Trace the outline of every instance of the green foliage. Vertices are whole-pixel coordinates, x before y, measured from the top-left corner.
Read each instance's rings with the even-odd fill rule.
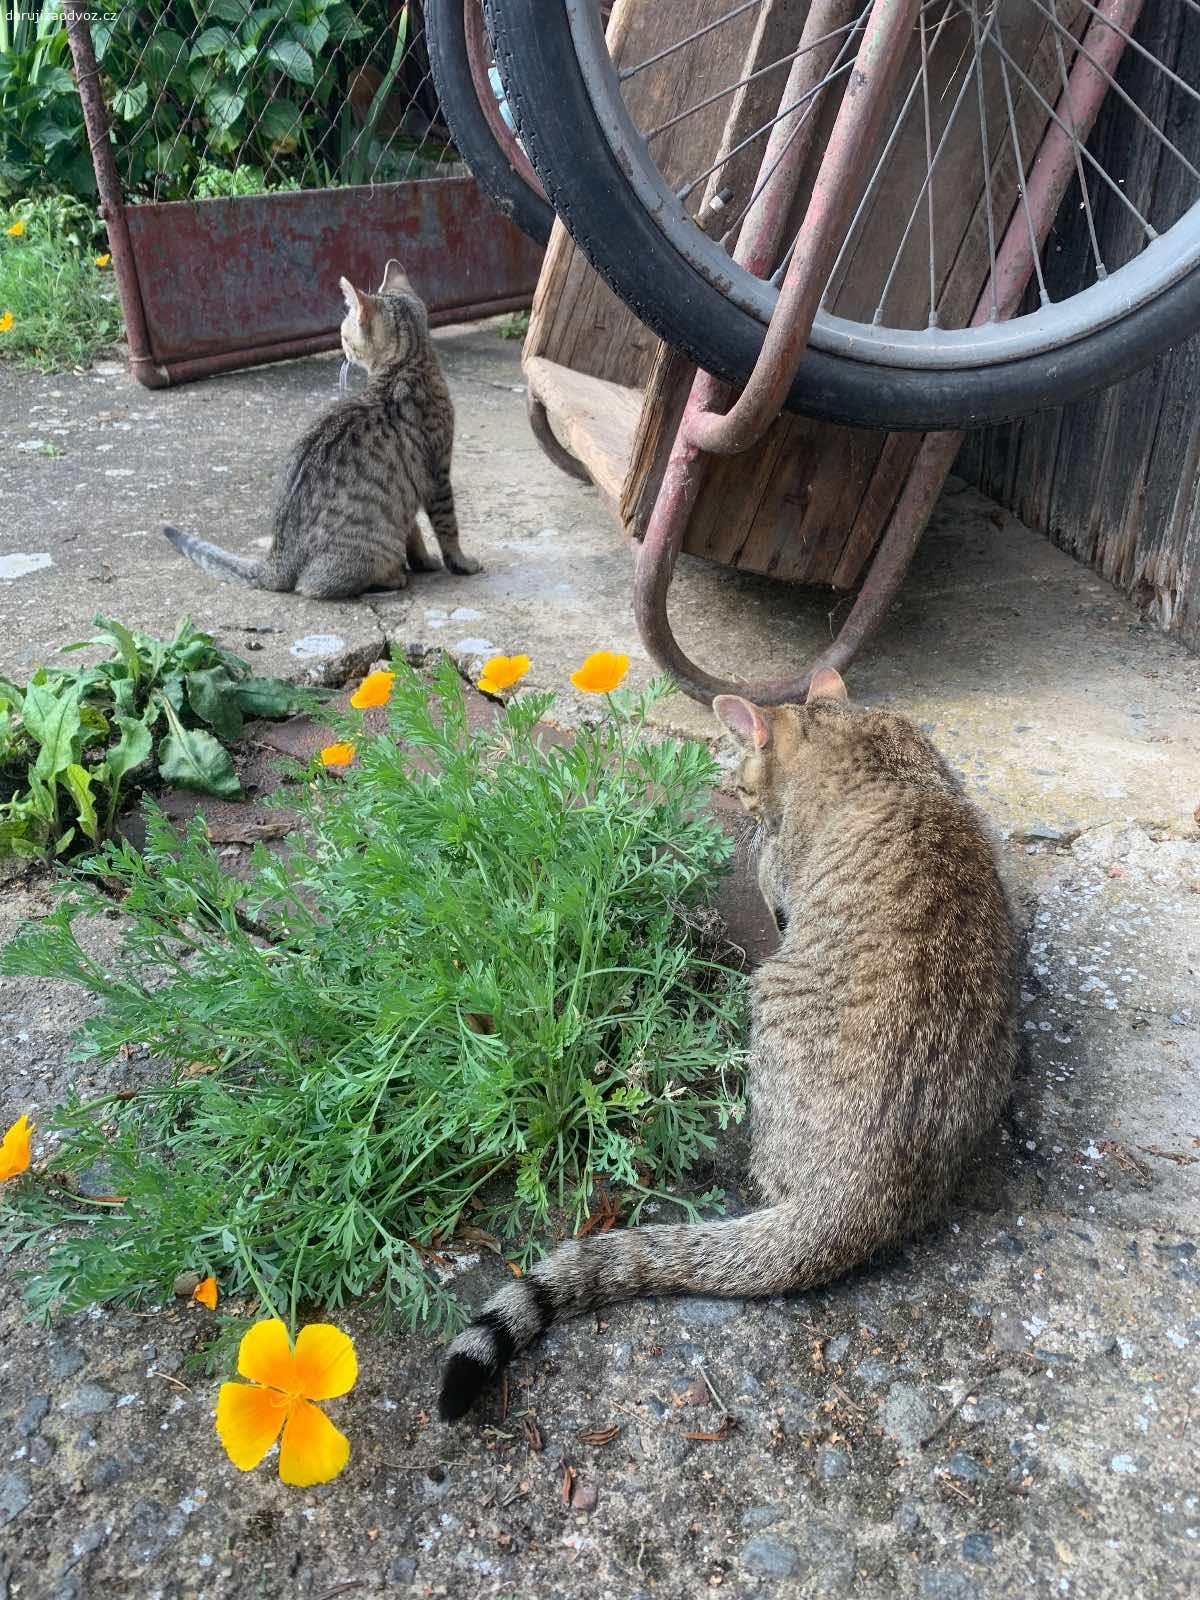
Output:
[[[504,340],[522,340],[527,336],[531,314],[527,311],[520,311],[511,314],[502,320],[497,329],[500,338]]]
[[[410,28],[408,8],[380,0],[137,0],[91,22],[91,31],[122,189],[130,198],[195,199],[404,177],[417,151],[416,176],[458,158],[452,148],[426,136],[437,114],[422,32]],[[0,199],[51,191],[89,198],[96,192],[61,1],[50,1],[12,23],[0,15]],[[409,106],[403,127],[395,126],[396,104]]]
[[[305,701],[282,680],[252,676],[248,665],[184,619],[171,642],[132,632],[118,621],[96,616],[97,637],[65,647],[68,652],[95,646],[109,650],[109,657],[83,669],[39,668],[25,688],[0,680],[0,852],[34,860],[100,839],[111,830],[126,779],[142,771],[179,786],[221,796],[237,795],[240,787],[227,750],[219,740],[236,741],[246,717],[285,717]]]
[[[94,195],[95,186],[80,102],[71,71],[72,63],[60,0],[46,0],[23,10],[11,5],[0,13],[0,199],[50,189],[65,190],[76,195]]]
[[[122,323],[112,272],[96,263],[107,254],[103,226],[95,217],[93,208],[65,195],[29,197],[8,207],[0,204],[0,316],[11,315],[12,323],[0,336],[0,357],[14,357],[44,370],[87,365],[96,354],[114,344],[122,334]],[[18,237],[9,232],[13,226],[24,226]]]
[[[459,1313],[424,1252],[447,1245],[461,1229],[532,1259],[532,1234],[557,1216],[577,1225],[604,1185],[636,1215],[648,1198],[682,1178],[713,1140],[712,1121],[741,1113],[735,1094],[742,1009],[741,982],[706,957],[692,929],[731,848],[704,805],[716,766],[704,746],[645,738],[645,709],[665,688],[611,698],[612,712],[567,748],[544,748],[533,731],[554,697],[534,694],[508,706],[493,730],[470,731],[458,674],[446,663],[430,685],[398,662],[386,733],[368,737],[356,715],[339,730],[358,750],[343,779],[314,768],[301,798],[303,822],[284,861],[259,848],[247,883],[226,876],[199,820],[182,836],[151,809],[145,854],[111,843],[77,871],[49,919],[26,927],[4,954],[1,970],[78,981],[102,1001],[77,1043],[79,1057],[109,1061],[138,1046],[171,1063],[166,1080],[132,1094],[64,1106],[51,1125],[63,1135],[47,1175],[6,1184],[0,1218],[8,1247],[40,1239],[45,1260],[26,1291],[36,1310],[162,1298],[181,1269],[215,1272],[225,1296],[266,1291],[275,1303],[331,1306],[367,1294],[409,1326],[449,1327]],[[75,919],[111,906],[111,892],[123,894],[128,929],[121,955],[98,966],[75,933]],[[125,1202],[89,1208],[78,1191],[86,1174]]]
[[[247,0],[148,0],[123,10],[117,22],[93,24],[93,37],[113,126],[113,141],[125,191],[164,199],[204,197],[391,177],[388,153],[374,134],[404,58],[425,77],[423,42],[409,41],[406,7],[394,22],[386,0],[278,0],[266,5]],[[390,142],[405,148],[413,143],[401,135]]]

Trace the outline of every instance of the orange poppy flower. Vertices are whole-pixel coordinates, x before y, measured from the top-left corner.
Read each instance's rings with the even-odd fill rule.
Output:
[[[617,688],[626,675],[630,664],[628,656],[607,651],[601,651],[590,654],[579,669],[571,675],[570,681],[580,691],[593,694],[606,694]]]
[[[8,235],[19,238],[25,233],[27,224],[24,220],[18,220],[5,230]]]
[[[324,766],[328,767],[347,766],[354,760],[355,752],[355,746],[348,742],[338,742],[325,747],[320,752],[320,758]]]
[[[344,1470],[350,1455],[350,1443],[313,1402],[332,1399],[348,1393],[357,1379],[357,1361],[352,1339],[330,1324],[313,1324],[301,1329],[293,1348],[282,1320],[266,1319],[251,1326],[239,1346],[238,1371],[249,1383],[227,1382],[221,1385],[214,1426],[231,1460],[239,1470],[250,1471],[262,1461],[282,1431],[279,1470],[281,1481],[301,1488],[328,1481]]]
[[[27,1115],[23,1114],[7,1130],[0,1145],[0,1183],[25,1172],[30,1166],[30,1143],[32,1128]]]
[[[529,671],[530,661],[526,654],[510,656],[494,656],[485,662],[477,687],[482,692],[498,696],[502,691],[518,682]]]
[[[201,1280],[192,1293],[192,1299],[204,1306],[211,1311],[215,1310],[218,1300],[218,1291],[215,1278],[210,1275]]]
[[[5,333],[11,330],[15,321],[11,311],[7,310],[0,315],[0,333]]]
[[[394,681],[394,673],[387,671],[375,671],[366,676],[350,698],[350,705],[357,709],[364,709],[380,707],[386,704],[390,695]]]
[[[106,253],[98,255],[94,258],[94,264],[101,269],[105,268],[109,265],[111,258],[110,254]]]

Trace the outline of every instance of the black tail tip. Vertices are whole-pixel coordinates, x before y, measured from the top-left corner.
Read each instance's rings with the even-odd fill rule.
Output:
[[[443,1369],[438,1408],[442,1421],[451,1422],[459,1420],[467,1414],[483,1391],[496,1377],[495,1367],[466,1354],[451,1353]]]

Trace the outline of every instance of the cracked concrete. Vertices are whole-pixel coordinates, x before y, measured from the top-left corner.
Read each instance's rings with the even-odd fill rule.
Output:
[[[203,1341],[202,1314],[181,1307],[87,1312],[44,1333],[25,1322],[8,1262],[0,1318],[0,1597],[17,1600],[352,1595],[690,1600],[700,1595],[1121,1599],[1192,1595],[1200,1584],[1200,1000],[1199,663],[1150,629],[1107,585],[960,485],[950,486],[885,630],[850,676],[854,693],[910,712],[946,752],[999,829],[1027,940],[1021,1003],[1023,1059],[1010,1114],[988,1142],[942,1229],[822,1292],[783,1302],[660,1301],[619,1307],[559,1329],[514,1366],[507,1413],[497,1397],[457,1430],[430,1421],[438,1352],[425,1339],[382,1335],[361,1309],[338,1315],[358,1341],[362,1377],[336,1416],[354,1443],[350,1469],[327,1488],[289,1492],[268,1471],[237,1475],[211,1435],[214,1384],[187,1364]],[[531,682],[555,689],[589,649],[627,649],[638,679],[651,671],[631,624],[629,557],[598,499],[544,460],[525,425],[517,351],[485,326],[438,335],[460,417],[456,475],[465,543],[487,566],[478,579],[420,578],[395,602],[324,605],[217,585],[181,562],[154,531],[166,517],[246,552],[262,534],[270,476],[287,445],[332,391],[335,365],[313,360],[150,396],[107,369],[78,380],[0,371],[7,426],[0,491],[0,575],[0,654],[0,672],[24,674],[103,609],[148,630],[171,628],[184,608],[264,670],[339,677],[393,646],[487,644],[531,654]],[[672,600],[680,631],[707,663],[746,673],[785,671],[828,635],[832,601],[683,561]],[[147,1064],[68,1064],[69,1039],[89,1004],[63,985],[6,979],[0,1004],[0,1118],[131,1081]],[[49,904],[44,881],[5,890],[0,935]],[[464,1259],[459,1290],[473,1304],[496,1284],[495,1263]],[[730,1140],[715,1172],[737,1198],[743,1152]],[[707,714],[676,700],[663,719],[707,736]],[[327,656],[292,653],[314,635],[343,641]],[[568,723],[586,709],[568,689],[558,711]]]

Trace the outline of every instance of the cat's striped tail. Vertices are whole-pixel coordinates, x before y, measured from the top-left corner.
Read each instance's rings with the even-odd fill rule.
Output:
[[[777,1205],[736,1218],[699,1224],[637,1227],[564,1243],[523,1277],[503,1287],[449,1348],[440,1386],[439,1410],[443,1420],[457,1420],[469,1410],[485,1386],[494,1381],[510,1360],[556,1321],[613,1301],[639,1296],[682,1293],[724,1297],[762,1296],[802,1289],[847,1270],[862,1254],[847,1249],[849,1231],[828,1217],[815,1229],[813,1216],[794,1205]]]
[[[205,572],[220,579],[237,582],[250,587],[260,587],[261,564],[226,551],[200,538],[184,533],[170,525],[164,525],[162,531],[170,543]]]

